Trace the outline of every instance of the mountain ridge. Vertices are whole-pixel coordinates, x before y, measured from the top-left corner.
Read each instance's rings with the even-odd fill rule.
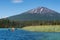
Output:
[[[26,12],[31,13],[50,13],[48,12],[54,13],[52,12],[58,13],[56,11],[49,9],[45,7],[39,7],[32,9]]]
[[[44,7],[37,7],[37,8],[29,10],[28,11],[21,14],[9,17],[6,19],[13,20],[19,21],[23,21],[36,20],[60,20],[59,17],[60,19],[60,14],[57,12],[48,8]]]

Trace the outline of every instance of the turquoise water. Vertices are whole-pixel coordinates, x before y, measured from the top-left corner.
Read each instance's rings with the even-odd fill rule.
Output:
[[[0,29],[0,40],[60,40],[60,32],[55,33],[57,32],[31,32],[22,30],[16,29],[16,30],[12,32],[11,29]]]

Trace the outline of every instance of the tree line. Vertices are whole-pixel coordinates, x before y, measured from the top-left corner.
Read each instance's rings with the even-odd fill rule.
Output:
[[[25,21],[13,21],[6,19],[0,19],[0,28],[12,28],[10,27],[21,28],[26,26],[30,26],[43,25],[60,25],[60,21],[56,20],[50,21],[46,20],[48,21],[42,20],[37,20]]]

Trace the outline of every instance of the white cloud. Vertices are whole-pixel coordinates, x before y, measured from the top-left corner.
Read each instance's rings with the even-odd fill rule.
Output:
[[[22,0],[12,0],[13,3],[22,3],[24,1]]]

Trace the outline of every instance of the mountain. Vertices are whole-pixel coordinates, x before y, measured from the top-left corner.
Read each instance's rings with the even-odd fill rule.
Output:
[[[49,21],[56,20],[60,20],[60,14],[57,12],[48,8],[44,7],[39,7],[29,10],[28,11],[21,14],[16,15],[6,18],[10,20],[21,21],[29,21],[34,20],[32,21],[37,20],[41,20],[45,21],[43,20]]]

